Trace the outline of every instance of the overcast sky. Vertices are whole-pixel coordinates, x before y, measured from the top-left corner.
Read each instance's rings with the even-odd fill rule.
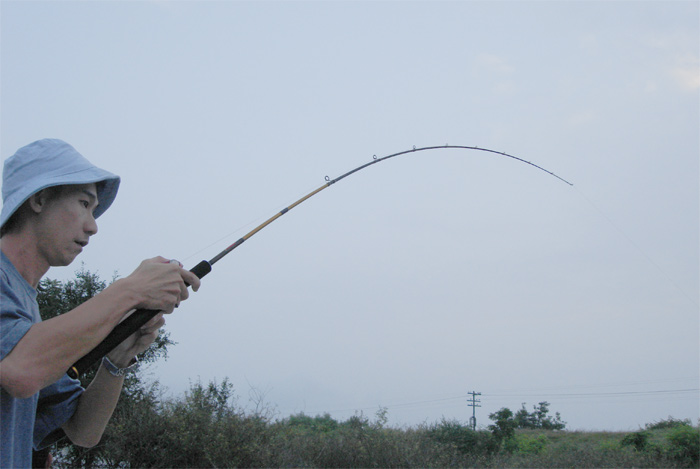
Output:
[[[221,251],[256,225],[331,178],[373,159],[417,146],[474,145],[512,154],[541,166],[574,183],[573,187],[522,162],[478,151],[444,149],[405,155],[368,167],[311,198],[260,232],[213,267],[200,289],[168,319],[167,329],[176,343],[168,360],[149,369],[172,395],[181,395],[194,380],[231,380],[243,406],[253,390],[282,418],[294,413],[325,413],[344,420],[360,411],[369,416],[386,406],[391,425],[412,425],[446,418],[469,422],[468,391],[481,392],[477,423],[487,425],[489,412],[548,401],[572,429],[632,430],[667,417],[698,419],[700,394],[699,249],[700,8],[697,1],[328,2],[1,1],[0,149],[3,161],[23,145],[44,137],[64,138],[94,163],[123,177],[119,196],[99,222],[100,231],[74,265],[49,271],[49,278],[70,279],[81,265],[105,278],[128,275],[142,259],[158,255],[182,260],[189,268]]]

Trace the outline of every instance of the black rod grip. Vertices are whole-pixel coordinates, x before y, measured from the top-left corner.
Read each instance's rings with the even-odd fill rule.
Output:
[[[211,272],[212,268],[211,264],[207,260],[203,260],[193,268],[189,271],[196,275],[200,279],[202,278],[210,272]]]
[[[74,363],[66,372],[71,378],[76,379],[94,365],[98,361],[140,328],[161,311],[155,310],[139,309],[134,312],[115,327],[106,338],[87,354]],[[205,260],[195,266],[190,272],[194,273],[200,279],[209,273],[212,269],[210,263]]]

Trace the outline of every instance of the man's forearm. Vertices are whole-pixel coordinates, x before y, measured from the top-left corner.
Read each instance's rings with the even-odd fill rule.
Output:
[[[92,447],[98,443],[115,408],[119,398],[124,379],[111,374],[101,365],[94,379],[79,399],[76,411],[69,421],[62,428],[75,445],[87,447]]]
[[[8,355],[2,361],[2,373],[0,373],[0,385],[14,397],[27,397],[37,392],[44,387],[54,382],[63,375],[70,365],[94,348],[116,325],[120,321],[133,305],[127,294],[113,285],[98,295],[69,312],[51,319],[34,324]]]

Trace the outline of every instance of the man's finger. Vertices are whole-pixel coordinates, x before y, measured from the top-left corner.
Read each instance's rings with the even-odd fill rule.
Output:
[[[183,279],[186,283],[192,287],[193,291],[198,291],[200,284],[200,279],[193,273],[187,270],[183,269],[181,273]]]
[[[140,328],[144,332],[148,332],[160,329],[165,323],[165,319],[162,312],[156,315]]]

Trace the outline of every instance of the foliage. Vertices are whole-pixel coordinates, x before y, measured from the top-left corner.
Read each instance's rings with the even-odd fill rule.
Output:
[[[549,440],[546,435],[542,434],[535,435],[537,436],[520,435],[516,438],[518,450],[523,454],[530,455],[537,455],[545,452],[549,443]]]
[[[105,442],[110,458],[100,462],[107,467],[422,467],[693,467],[691,459],[671,458],[672,442],[665,436],[678,429],[653,430],[649,440],[658,441],[661,452],[647,450],[640,451],[620,444],[626,435],[617,433],[567,432],[548,430],[514,430],[510,451],[500,451],[491,432],[471,430],[465,423],[443,420],[435,424],[403,429],[389,428],[381,421],[385,415],[380,411],[372,420],[360,412],[344,421],[338,421],[327,414],[310,416],[300,413],[276,421],[260,418],[258,413],[248,414],[239,407],[229,383],[194,383],[182,397],[164,399],[160,402],[150,401],[148,412],[142,417],[135,413],[119,421],[122,429]],[[688,444],[685,437],[677,436],[677,448],[685,448]]]
[[[544,401],[535,406],[533,406],[534,410],[532,413],[528,413],[525,407],[525,403],[522,404],[522,408],[515,414],[514,419],[517,428],[528,429],[562,430],[565,429],[566,422],[563,422],[559,412],[556,413],[554,417],[547,415],[549,411],[549,403]]]
[[[682,420],[673,418],[670,415],[667,419],[652,423],[647,423],[644,427],[648,430],[658,430],[662,429],[675,428],[685,426],[692,426],[692,423],[690,419],[686,419]]]
[[[669,458],[681,464],[690,467],[697,467],[700,462],[700,429],[687,425],[679,425],[672,429],[667,438],[670,443],[668,453]]]
[[[553,418],[548,416],[548,402],[541,402],[530,414],[524,407],[515,414],[504,407],[489,416],[494,422],[487,431],[476,431],[456,420],[421,425],[415,428],[388,428],[387,408],[380,408],[372,420],[360,412],[341,422],[327,414],[310,416],[300,413],[275,421],[260,399],[251,413],[238,406],[232,384],[226,379],[222,382],[192,383],[183,396],[167,397],[157,382],[146,384],[138,372],[127,380],[119,403],[99,445],[87,451],[64,444],[53,450],[56,467],[105,467],[110,468],[171,467],[388,467],[424,468],[437,467],[510,467],[514,468],[607,467],[698,467],[700,447],[700,430],[688,420],[669,419],[646,425],[645,429],[635,433],[577,432],[565,431],[559,413]],[[68,311],[107,286],[97,275],[81,269],[74,281],[64,283],[48,280],[41,282],[40,303],[46,317]],[[163,355],[169,342],[166,338],[145,361],[151,361]]]
[[[213,382],[205,386],[198,382],[193,384],[182,399],[147,402],[147,419],[143,419],[133,412],[116,418],[122,430],[107,436],[105,443],[109,448],[109,460],[105,462],[110,467],[247,467],[254,466],[259,455],[263,454],[268,432],[265,423],[256,417],[248,417],[234,408],[232,400],[232,386],[226,379],[220,384]],[[135,418],[139,425],[133,424]]]
[[[448,421],[444,419],[438,424],[434,424],[428,428],[427,434],[430,438],[451,449],[455,449],[461,453],[471,455],[486,455],[494,453],[498,450],[498,442],[491,434],[481,431],[475,431],[470,426],[462,424],[455,420]]]
[[[688,429],[698,435],[696,426],[650,431],[648,450],[640,451],[620,443],[627,435],[615,433],[572,432],[536,429],[514,429],[508,451],[502,451],[490,431],[474,431],[466,424],[454,420],[402,429],[386,427],[386,409],[380,409],[372,419],[359,412],[342,422],[327,414],[310,416],[300,413],[276,420],[261,417],[264,413],[246,411],[239,406],[230,383],[225,379],[222,383],[191,383],[188,391],[179,397],[163,397],[156,386],[151,386],[139,397],[138,404],[122,409],[115,417],[104,440],[100,458],[94,459],[90,467],[130,468],[145,467],[402,467],[410,468],[449,467],[591,467],[698,467],[683,451],[693,447],[693,435],[679,432]],[[508,421],[508,412],[499,415]],[[661,451],[650,451],[657,444]]]
[[[47,320],[72,310],[96,295],[108,286],[106,281],[101,279],[98,274],[85,269],[84,263],[75,273],[76,278],[65,282],[53,279],[45,278],[40,281],[38,289],[37,301],[42,319]],[[162,358],[167,358],[167,347],[175,344],[169,338],[169,333],[162,332],[151,347],[138,357],[141,362],[150,363]],[[81,381],[85,384],[90,382],[96,370],[91,370],[91,374],[86,373]],[[119,277],[115,274],[112,279],[112,283]]]
[[[633,447],[636,451],[645,451],[649,446],[649,441],[651,434],[647,431],[638,431],[638,432],[627,434],[622,440],[620,445],[625,446]]]
[[[658,457],[664,455],[670,461],[683,467],[697,467],[700,460],[700,429],[693,427],[690,420],[676,420],[669,416],[669,419],[644,425],[646,429],[625,435],[619,443],[624,447],[632,447],[636,451]],[[653,437],[660,434],[664,436],[666,441],[665,447],[658,437],[656,442],[652,441]]]
[[[58,280],[45,278],[40,281],[37,298],[42,320],[48,320],[72,310],[107,288],[107,282],[101,279],[98,274],[86,270],[83,264],[79,270],[75,272],[75,279],[62,282]],[[120,398],[112,420],[118,420],[118,416],[131,412],[130,408],[145,410],[149,408],[148,404],[156,401],[157,382],[150,387],[145,387],[140,369],[135,373],[131,373],[126,376]],[[62,439],[50,450],[54,453],[60,453],[60,459],[72,466],[92,467],[105,458],[103,445],[88,449],[74,446],[66,439]],[[146,364],[167,357],[167,347],[174,344],[168,337],[168,333],[161,333],[152,346],[139,356],[140,362]],[[87,387],[96,374],[97,366],[80,375],[81,386]],[[114,426],[108,426],[105,433],[105,439],[114,430]],[[111,282],[116,281],[116,274]]]
[[[488,429],[492,432],[493,436],[500,445],[508,442],[514,438],[517,425],[514,419],[512,411],[507,408],[501,408],[500,410],[489,415],[490,420],[494,421],[494,424],[488,426]]]
[[[322,416],[311,417],[302,413],[298,413],[289,417],[286,421],[288,426],[295,431],[306,434],[317,433],[325,434],[337,430],[339,424],[327,413]]]
[[[82,264],[81,269],[75,272],[76,279],[63,282],[56,280],[45,278],[41,280],[38,288],[39,292],[37,298],[42,319],[46,320],[64,313],[70,311],[91,298],[108,286],[106,281],[100,279],[98,274],[87,271]]]
[[[526,452],[536,454],[540,453],[546,445],[546,440],[526,440],[516,441],[515,436],[516,429],[564,430],[566,423],[562,421],[558,411],[554,417],[548,416],[549,402],[544,401],[533,407],[534,411],[530,414],[525,407],[525,402],[515,416],[509,408],[502,408],[498,411],[489,415],[494,424],[487,426],[497,443],[507,452],[511,453],[520,449]]]

